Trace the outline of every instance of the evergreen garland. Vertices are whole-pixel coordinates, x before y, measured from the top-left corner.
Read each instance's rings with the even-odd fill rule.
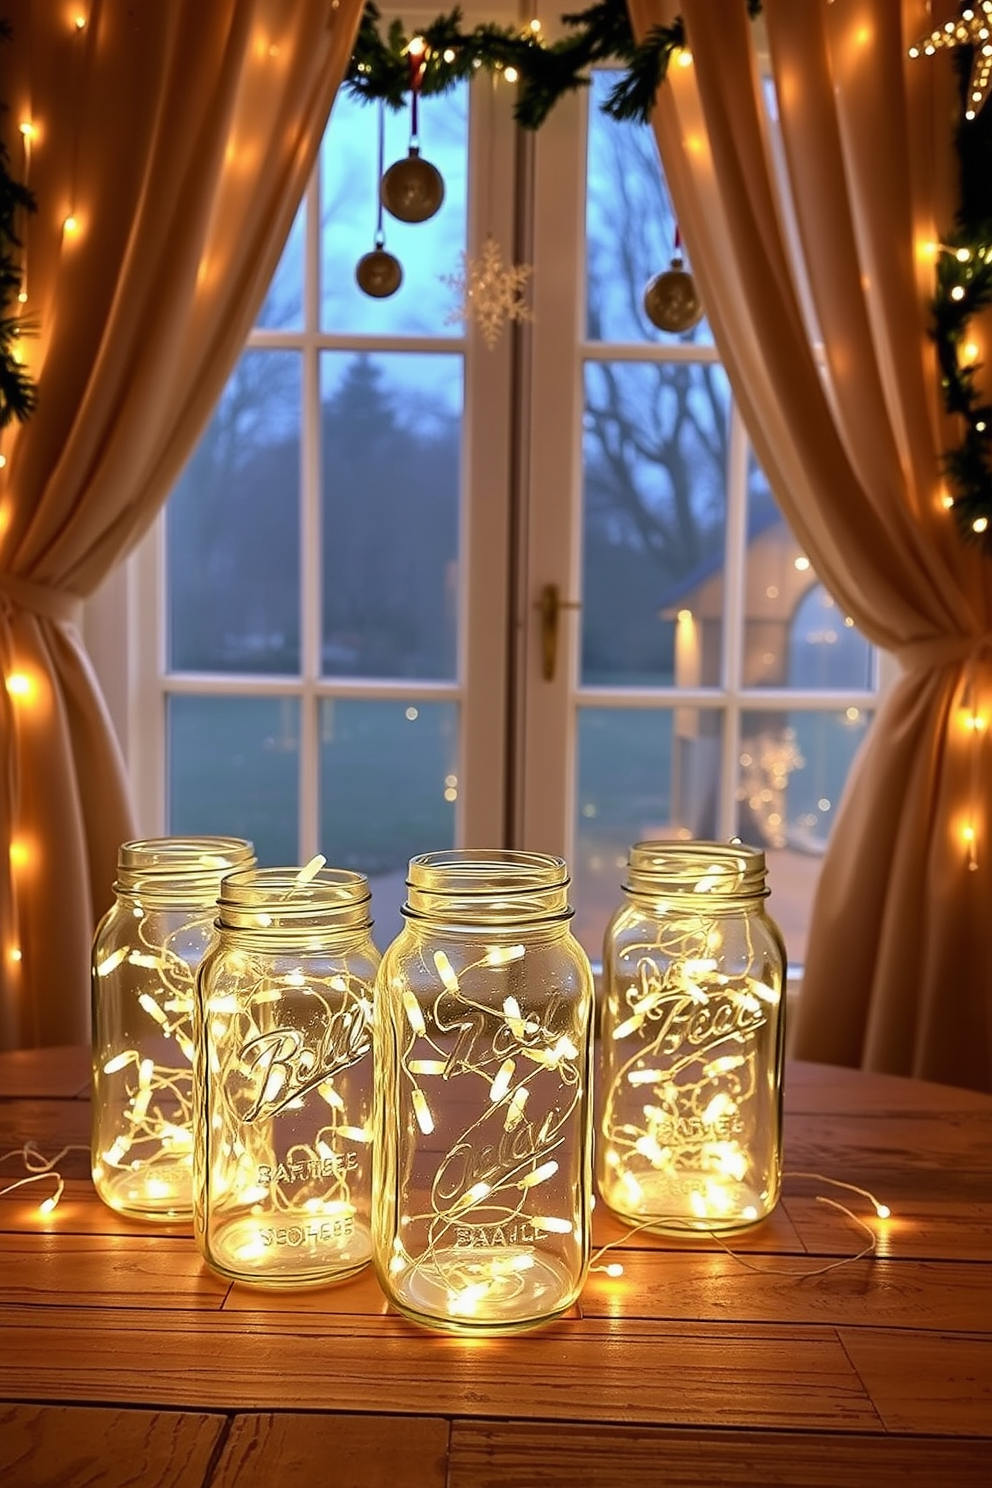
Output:
[[[30,329],[18,311],[22,272],[18,253],[22,245],[17,233],[17,211],[34,211],[36,207],[33,193],[10,176],[8,151],[0,139],[0,431],[13,420],[25,421],[35,408],[37,400],[36,385],[18,359],[19,341]],[[8,21],[0,19],[0,41],[9,40],[12,32]],[[6,112],[6,105],[0,104],[0,111]]]
[[[647,122],[673,53],[685,44],[682,20],[652,30],[640,45],[633,40],[625,0],[600,0],[588,9],[560,17],[567,35],[547,46],[534,33],[485,24],[463,32],[458,8],[418,32],[429,47],[419,89],[424,95],[443,93],[481,66],[494,73],[513,67],[519,77],[515,116],[523,128],[539,129],[561,96],[588,85],[590,65],[599,62],[622,65],[622,74],[602,107],[615,120]],[[972,47],[962,45],[953,53],[961,80],[962,108],[954,139],[959,167],[959,210],[937,262],[931,329],[937,350],[945,410],[964,419],[962,443],[943,454],[942,462],[960,534],[992,556],[992,407],[980,397],[975,382],[978,366],[960,357],[970,317],[992,304],[992,102],[972,120],[965,120],[963,100],[972,62]],[[410,86],[409,39],[398,20],[381,37],[377,5],[367,4],[346,81],[352,93],[367,100],[380,99],[399,109]],[[746,0],[751,18],[761,12],[761,0]]]
[[[538,33],[484,23],[464,32],[457,7],[420,31],[428,47],[418,83],[422,95],[443,93],[482,66],[492,73],[515,69],[519,80],[515,116],[523,128],[537,130],[563,95],[589,85],[589,67],[598,62],[622,65],[622,75],[603,105],[606,113],[617,120],[647,121],[672,56],[685,43],[681,19],[653,30],[640,45],[633,40],[625,0],[599,0],[586,10],[561,16],[566,35],[547,46]],[[937,349],[944,409],[964,422],[962,441],[942,457],[959,533],[992,557],[992,406],[976,388],[977,365],[962,354],[971,317],[992,305],[992,105],[965,121],[963,103],[954,138],[959,168],[958,211],[937,261],[931,331]],[[10,175],[8,151],[0,140],[0,431],[13,420],[26,421],[36,406],[38,389],[18,358],[19,340],[31,330],[17,310],[22,281],[16,214],[36,210],[34,194]],[[351,93],[401,108],[411,83],[409,40],[398,20],[381,36],[378,6],[367,4],[345,80]],[[962,45],[954,53],[963,98],[971,68],[972,47]],[[10,23],[0,18],[0,41],[11,39]],[[746,0],[751,17],[759,14],[762,0]]]
[[[931,333],[936,345],[944,407],[947,413],[960,416],[964,423],[964,434],[958,446],[943,453],[943,466],[958,528],[964,540],[979,544],[986,555],[992,557],[992,405],[981,398],[975,382],[979,364],[961,356],[970,317],[992,305],[992,103],[980,110],[972,121],[964,119],[964,103],[972,62],[972,47],[960,47],[954,53],[962,103],[955,134],[955,146],[960,169],[958,203],[953,229],[942,243],[937,262]]]

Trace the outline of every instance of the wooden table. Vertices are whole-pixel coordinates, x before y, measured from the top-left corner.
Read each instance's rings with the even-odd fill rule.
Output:
[[[47,1218],[37,1213],[42,1190],[22,1189],[0,1200],[0,1484],[161,1488],[278,1488],[536,1485],[795,1485],[924,1484],[945,1488],[992,1484],[992,1097],[923,1083],[795,1063],[787,1073],[786,1171],[822,1174],[870,1189],[892,1207],[892,1218],[878,1221],[868,1204],[817,1179],[788,1177],[777,1213],[724,1251],[713,1243],[628,1236],[606,1259],[623,1259],[623,1277],[592,1273],[574,1315],[516,1338],[468,1340],[422,1330],[389,1311],[371,1273],[336,1287],[284,1296],[224,1283],[202,1265],[188,1227],[128,1224],[99,1203],[89,1182],[87,1150],[69,1150],[57,1166],[67,1181],[63,1201]],[[89,1139],[88,1052],[80,1048],[0,1055],[0,1149],[5,1153],[32,1139],[46,1156]],[[862,1248],[865,1233],[819,1196],[837,1199],[870,1222],[878,1237],[875,1256],[820,1270]],[[595,1221],[597,1245],[624,1236],[602,1210]],[[6,1183],[25,1173],[20,1157],[7,1158],[0,1171]]]

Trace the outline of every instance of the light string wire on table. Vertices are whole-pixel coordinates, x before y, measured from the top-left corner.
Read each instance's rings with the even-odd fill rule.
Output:
[[[623,1235],[596,1250],[591,1258],[589,1270],[617,1278],[623,1274],[623,1266],[616,1261],[604,1266],[596,1264],[607,1252],[623,1244],[644,1229],[684,1225],[686,1233],[693,1235],[704,1234],[715,1242],[725,1253],[742,1266],[761,1275],[801,1280],[816,1277],[874,1254],[877,1249],[877,1236],[867,1223],[846,1206],[824,1195],[816,1195],[816,1201],[837,1209],[868,1235],[869,1243],[856,1253],[808,1270],[786,1270],[758,1265],[731,1248],[715,1230],[702,1230],[676,1216],[669,1218],[654,1216],[634,1226],[627,1227]],[[887,1219],[892,1215],[889,1206],[881,1202],[867,1189],[820,1173],[791,1170],[783,1172],[782,1179],[806,1179],[826,1183],[863,1196],[870,1202],[878,1218]]]
[[[0,1198],[22,1187],[51,1178],[55,1185],[54,1192],[39,1204],[39,1213],[44,1214],[51,1213],[59,1203],[64,1190],[64,1181],[56,1166],[70,1151],[90,1152],[89,1144],[66,1144],[50,1160],[44,1157],[33,1140],[29,1139],[20,1147],[12,1149],[0,1156],[0,1164],[20,1156],[29,1175],[15,1180],[0,1188]]]

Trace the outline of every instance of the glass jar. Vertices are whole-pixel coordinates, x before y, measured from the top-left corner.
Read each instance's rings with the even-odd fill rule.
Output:
[[[372,941],[368,879],[359,873],[324,866],[315,871],[268,867],[230,874],[222,884],[214,944],[204,959],[197,982],[197,1085],[195,1169],[195,1232],[202,1256],[214,1270],[230,1279],[278,1287],[318,1286],[341,1280],[370,1262],[371,1252],[372,1021],[374,979],[380,956]]]
[[[385,952],[377,981],[374,1260],[381,1285],[393,1306],[418,1323],[458,1332],[493,1333],[516,1331],[558,1316],[576,1301],[588,1267],[591,1196],[591,1032],[593,985],[589,961],[569,930],[568,875],[564,860],[536,853],[480,850],[429,853],[410,860],[404,928]]]
[[[765,910],[766,872],[763,852],[735,843],[649,841],[635,844],[629,854],[626,902],[613,916],[604,935],[604,989],[597,1102],[596,1178],[600,1197],[615,1214],[631,1224],[661,1231],[733,1231],[765,1218],[778,1202],[781,1178],[781,1114],[786,962],[781,935]]]
[[[222,874],[255,862],[252,844],[244,839],[209,836],[147,839],[127,842],[119,847],[115,902],[96,927],[91,960],[93,1079],[91,1161],[93,1181],[98,1195],[109,1207],[132,1217],[173,1221],[192,1217],[193,1008],[196,970],[211,939]]]

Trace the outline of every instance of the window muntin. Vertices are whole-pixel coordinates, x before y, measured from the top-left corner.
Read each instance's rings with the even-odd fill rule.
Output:
[[[579,751],[573,849],[579,926],[588,928],[587,950],[597,955],[602,926],[616,902],[629,843],[644,837],[742,837],[768,853],[769,873],[791,960],[804,959],[808,913],[837,799],[874,710],[876,654],[827,594],[779,511],[749,444],[704,321],[681,335],[658,331],[643,311],[643,294],[653,275],[668,268],[676,240],[671,206],[650,128],[609,120],[600,108],[618,74],[603,70],[592,78],[587,149],[586,340],[584,344],[583,651],[575,697]]]

